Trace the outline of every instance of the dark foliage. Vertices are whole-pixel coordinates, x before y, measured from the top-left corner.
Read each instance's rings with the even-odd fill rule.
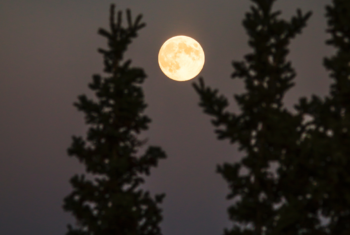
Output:
[[[308,130],[308,137],[304,142],[308,150],[310,162],[306,167],[313,173],[314,185],[315,190],[313,197],[317,199],[321,205],[321,214],[329,220],[325,225],[327,234],[337,234],[341,235],[350,234],[350,138],[349,132],[350,130],[350,1],[346,0],[333,0],[332,5],[326,6],[326,16],[328,20],[328,25],[327,32],[332,36],[326,43],[335,47],[337,53],[329,58],[325,58],[324,65],[329,72],[330,70],[330,76],[333,81],[330,88],[330,94],[323,99],[317,96],[313,96],[310,100],[303,98],[296,107],[300,114],[309,115],[312,121],[308,124],[313,127]]]
[[[159,224],[162,219],[161,210],[158,205],[162,200],[165,194],[157,195],[153,199],[148,192],[143,190],[139,187],[144,181],[141,175],[149,175],[151,167],[157,166],[159,160],[166,157],[164,152],[158,147],[149,147],[143,155],[139,156],[140,147],[146,143],[138,137],[140,132],[147,129],[150,119],[143,113],[146,106],[141,85],[146,77],[143,69],[130,67],[131,60],[123,61],[123,55],[133,38],[137,37],[137,32],[146,25],[141,22],[141,14],[133,21],[130,10],[126,11],[127,27],[122,26],[122,12],[118,12],[116,20],[113,4],[110,13],[110,30],[100,29],[98,33],[108,40],[108,49],[98,49],[104,57],[105,72],[107,76],[94,75],[89,87],[96,94],[96,100],[91,100],[84,95],[78,96],[78,102],[74,103],[78,110],[85,114],[85,120],[89,127],[86,139],[79,137],[73,137],[73,142],[68,150],[68,154],[75,157],[85,165],[88,175],[76,175],[70,180],[73,190],[64,200],[64,210],[72,213],[75,217],[77,222],[76,226],[69,225],[67,235],[161,235]]]
[[[301,112],[295,115],[284,108],[282,101],[285,94],[293,85],[295,74],[290,62],[286,60],[290,40],[302,31],[311,13],[303,14],[300,10],[288,21],[279,18],[280,12],[272,11],[274,0],[251,0],[254,4],[246,15],[243,24],[249,37],[249,44],[252,48],[253,52],[245,56],[245,60],[241,62],[233,61],[234,72],[231,78],[240,78],[245,80],[246,93],[234,95],[242,114],[235,114],[227,111],[228,101],[223,95],[219,95],[217,90],[206,86],[202,78],[194,87],[201,99],[200,105],[206,113],[213,117],[212,124],[216,127],[215,132],[220,140],[227,139],[232,143],[239,143],[239,150],[247,153],[238,163],[226,163],[217,167],[217,171],[221,174],[228,183],[231,191],[227,198],[233,200],[233,204],[228,208],[229,219],[233,222],[233,228],[225,230],[224,235],[283,234],[324,234],[324,229],[320,226],[319,211],[320,202],[309,196],[318,190],[309,187],[313,182],[309,174],[310,165],[304,141],[308,125],[304,124]],[[242,174],[243,169],[247,170],[247,174]]]

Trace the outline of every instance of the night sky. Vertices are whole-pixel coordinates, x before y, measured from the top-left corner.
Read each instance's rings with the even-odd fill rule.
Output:
[[[102,57],[96,50],[106,45],[105,39],[97,34],[98,28],[108,26],[110,0],[78,0],[72,1],[13,0],[0,2],[0,224],[0,235],[65,235],[67,224],[75,221],[72,216],[62,210],[63,199],[71,190],[69,178],[84,169],[75,158],[68,157],[66,151],[71,142],[71,135],[85,135],[86,129],[83,113],[78,112],[72,105],[81,93],[92,95],[87,86],[93,74],[102,73],[103,65]],[[198,106],[199,98],[192,87],[193,81],[198,81],[198,77],[186,82],[178,82],[168,79],[159,68],[157,60],[158,52],[163,42],[172,36],[187,35],[197,40],[205,50],[206,62],[201,73],[208,85],[217,88],[229,98],[231,111],[240,112],[231,96],[244,92],[243,81],[230,79],[233,69],[231,65],[232,60],[242,60],[244,55],[251,51],[247,43],[247,36],[241,23],[252,2],[246,0],[222,1],[204,0],[148,1],[115,1],[118,10],[130,8],[134,16],[142,12],[147,26],[139,32],[139,36],[130,46],[125,58],[131,58],[133,66],[142,67],[148,76],[144,85],[145,98],[148,105],[146,112],[152,120],[149,130],[141,135],[149,139],[148,144],[161,146],[168,155],[153,171],[143,187],[154,193],[167,193],[162,205],[164,218],[161,226],[164,235],[205,235],[222,234],[224,228],[230,226],[226,210],[229,203],[225,198],[228,191],[226,183],[215,171],[218,163],[238,161],[243,154],[237,152],[237,146],[216,139],[209,118]],[[289,58],[297,72],[296,85],[284,97],[285,106],[292,111],[294,105],[301,96],[327,95],[331,81],[322,65],[323,58],[332,54],[334,50],[323,43],[327,38],[324,6],[331,0],[278,0],[274,9],[282,10],[282,17],[289,19],[299,6],[304,11],[312,10],[313,14],[302,34],[292,41]]]

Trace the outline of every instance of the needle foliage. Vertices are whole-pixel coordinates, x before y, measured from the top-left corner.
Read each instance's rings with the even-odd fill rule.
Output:
[[[306,166],[308,170],[312,173],[314,193],[313,197],[319,201],[320,207],[320,214],[327,219],[324,226],[327,234],[337,234],[341,235],[350,234],[350,191],[348,190],[350,187],[350,115],[350,2],[346,0],[333,0],[331,5],[326,6],[326,16],[328,23],[327,31],[331,37],[325,42],[335,48],[335,54],[329,57],[324,59],[324,66],[330,73],[330,77],[332,81],[329,94],[323,98],[313,95],[310,100],[305,98],[301,99],[297,108],[299,113],[310,117],[309,128],[307,134],[308,138],[304,140],[310,161]]]
[[[279,18],[280,12],[273,12],[272,7],[275,0],[251,0],[254,4],[246,15],[243,24],[249,37],[249,44],[253,50],[241,62],[233,61],[234,72],[232,78],[241,78],[245,81],[246,92],[234,97],[241,111],[239,115],[228,111],[228,99],[205,84],[203,78],[193,85],[200,98],[200,105],[207,114],[211,115],[216,134],[220,140],[226,139],[233,143],[239,143],[239,151],[244,151],[245,155],[239,162],[220,165],[216,169],[229,184],[230,194],[226,197],[233,201],[228,210],[229,217],[233,224],[232,228],[224,230],[225,235],[282,235],[308,234],[313,235],[336,234],[342,235],[350,234],[350,157],[350,0],[333,0],[331,5],[326,6],[326,15],[328,22],[327,32],[332,36],[326,43],[336,49],[335,55],[325,59],[324,64],[333,81],[330,88],[330,93],[324,99],[314,95],[309,99],[302,97],[294,107],[296,112],[292,113],[283,107],[282,98],[293,85],[293,80],[296,75],[290,62],[286,60],[290,40],[300,33],[311,13],[303,14],[299,11],[289,22]],[[242,169],[246,170],[247,174],[242,173]]]
[[[123,60],[123,56],[128,46],[137,35],[138,31],[146,25],[141,22],[141,15],[133,19],[129,10],[126,11],[126,27],[122,22],[123,15],[120,10],[116,15],[114,4],[110,9],[110,21],[109,30],[101,29],[97,32],[108,40],[108,49],[98,49],[104,58],[104,71],[107,76],[94,75],[89,87],[95,93],[95,99],[90,99],[84,95],[80,95],[74,104],[77,109],[85,114],[85,122],[89,127],[86,138],[74,136],[71,145],[68,150],[69,155],[77,158],[86,167],[86,174],[76,175],[69,180],[74,190],[64,199],[64,210],[73,214],[76,220],[76,225],[68,225],[67,235],[161,235],[159,224],[162,219],[161,210],[159,206],[165,195],[161,194],[152,197],[148,191],[142,190],[139,186],[144,182],[143,175],[149,175],[151,167],[157,166],[159,160],[167,157],[160,147],[148,147],[144,154],[139,154],[140,148],[146,143],[138,137],[141,132],[147,129],[151,119],[144,114],[146,106],[141,85],[146,77],[143,69],[131,67],[131,60]]]
[[[300,159],[305,156],[301,142],[306,127],[302,123],[303,119],[301,114],[293,115],[284,106],[282,100],[286,92],[294,85],[293,80],[296,74],[287,58],[289,51],[288,47],[292,39],[303,30],[311,13],[303,14],[300,9],[290,20],[284,20],[280,18],[280,12],[271,10],[275,0],[252,0],[253,4],[243,21],[243,25],[249,37],[249,42],[252,52],[246,55],[243,61],[234,61],[232,65],[234,69],[233,79],[239,78],[244,80],[246,92],[242,94],[235,94],[234,97],[241,111],[240,115],[227,110],[229,103],[228,99],[219,93],[217,89],[213,89],[206,85],[203,79],[193,85],[200,98],[200,105],[206,113],[212,116],[212,120],[218,139],[240,144],[238,149],[246,154],[239,162],[220,165],[216,169],[228,183],[230,192],[227,198],[233,201],[228,210],[229,217],[233,224],[232,228],[224,230],[224,235],[287,234],[302,234],[307,231],[311,234],[320,234],[322,228],[318,229],[320,221],[317,215],[318,204],[312,203],[305,196],[308,190],[309,178],[307,170],[296,168]],[[248,173],[243,174],[244,170]]]

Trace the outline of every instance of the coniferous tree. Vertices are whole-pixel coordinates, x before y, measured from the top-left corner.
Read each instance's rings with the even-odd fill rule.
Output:
[[[128,46],[137,35],[138,31],[146,25],[141,22],[141,14],[133,21],[130,11],[126,11],[127,26],[122,25],[122,11],[118,12],[116,20],[114,4],[110,10],[110,30],[100,29],[98,33],[108,39],[108,49],[98,49],[104,58],[106,76],[94,75],[93,80],[89,85],[96,95],[96,100],[90,99],[84,95],[78,96],[78,101],[74,105],[85,114],[85,120],[89,127],[86,139],[79,137],[73,137],[73,142],[68,150],[68,154],[75,157],[85,165],[87,174],[76,175],[70,180],[73,190],[64,200],[64,210],[72,213],[76,218],[77,226],[68,225],[68,235],[157,235],[161,234],[159,224],[162,219],[161,210],[158,205],[162,200],[165,194],[155,195],[154,199],[149,192],[138,188],[144,181],[141,175],[148,175],[151,167],[157,166],[158,160],[166,157],[164,152],[158,147],[149,147],[141,157],[139,153],[140,147],[146,143],[137,136],[140,132],[147,129],[150,119],[143,113],[146,106],[141,85],[146,77],[143,69],[130,67],[131,60],[124,61],[123,56]]]
[[[334,80],[330,88],[330,94],[323,99],[314,95],[310,101],[305,98],[301,99],[297,107],[300,115],[309,115],[311,118],[309,125],[313,127],[307,131],[308,138],[303,141],[309,153],[309,162],[306,167],[311,174],[315,184],[309,186],[314,188],[313,196],[318,200],[321,205],[321,214],[330,220],[325,226],[327,234],[337,234],[341,235],[350,234],[350,189],[350,137],[349,133],[350,129],[350,1],[346,0],[333,0],[332,5],[326,6],[326,16],[328,20],[328,32],[331,36],[326,44],[334,46],[336,50],[336,54],[329,58],[325,58],[324,63],[325,67],[330,71],[330,77]]]
[[[226,163],[217,167],[217,171],[223,176],[228,183],[231,191],[227,198],[237,200],[228,208],[229,218],[234,224],[230,230],[225,229],[224,235],[253,234],[301,234],[305,231],[318,235],[317,225],[320,223],[313,203],[298,200],[299,195],[305,195],[305,188],[309,183],[306,179],[308,175],[290,175],[287,167],[291,167],[293,174],[299,174],[292,168],[298,161],[292,158],[304,152],[299,143],[305,128],[302,124],[302,115],[293,115],[283,107],[282,99],[285,93],[294,85],[292,81],[295,74],[290,62],[286,60],[290,40],[300,33],[311,13],[303,14],[298,10],[296,15],[289,22],[279,18],[280,12],[272,12],[273,0],[251,0],[255,5],[251,7],[251,11],[247,13],[243,24],[249,36],[249,45],[253,48],[253,52],[245,56],[245,62],[233,62],[234,71],[232,78],[243,78],[247,92],[243,94],[234,96],[241,110],[241,114],[235,114],[227,111],[228,101],[223,95],[219,95],[217,90],[206,86],[202,78],[194,87],[201,99],[200,104],[204,111],[213,117],[212,123],[216,128],[218,139],[227,139],[232,143],[239,142],[239,150],[247,153],[238,163]],[[273,164],[277,167],[278,175],[271,170]],[[248,171],[247,175],[243,175],[239,172],[244,168]],[[306,209],[311,213],[305,213]]]
[[[325,216],[329,216],[331,220],[329,226],[330,234],[342,234],[340,235],[350,234],[350,191],[347,189],[350,189],[350,137],[349,133],[350,129],[350,1],[342,0],[333,0],[333,6],[327,6],[328,31],[331,35],[331,39],[327,43],[334,46],[337,50],[336,55],[330,58],[326,58],[324,62],[325,67],[331,72],[330,76],[335,80],[331,87],[330,95],[331,103],[325,108],[335,113],[331,117],[330,126],[333,130],[328,136],[332,137],[331,146],[330,150],[332,154],[331,163],[332,167],[328,167],[328,174],[327,185],[332,185],[331,190],[328,186],[326,191],[327,198],[324,209]]]

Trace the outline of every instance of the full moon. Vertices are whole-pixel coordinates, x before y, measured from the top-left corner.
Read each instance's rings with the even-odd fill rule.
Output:
[[[204,64],[205,59],[204,52],[200,44],[195,40],[189,37],[185,36],[176,36],[166,40],[160,49],[158,57],[158,62],[161,69],[166,76],[174,80],[179,81],[186,81],[191,79],[198,75],[202,69]]]

